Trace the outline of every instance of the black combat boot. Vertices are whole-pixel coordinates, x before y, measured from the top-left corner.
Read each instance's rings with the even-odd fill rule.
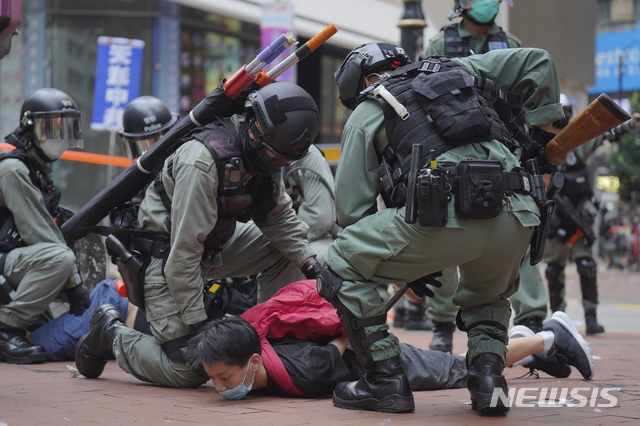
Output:
[[[409,380],[398,356],[385,360],[375,362],[372,370],[364,373],[358,381],[339,383],[334,390],[333,397],[334,405],[340,408],[359,410],[369,410],[393,413],[414,412],[415,405]]]
[[[113,342],[118,331],[123,328],[127,328],[118,310],[114,305],[108,304],[103,304],[98,306],[91,317],[89,332],[80,338],[75,348],[75,356],[76,366],[81,374],[88,378],[98,378],[102,373],[107,361],[114,358],[113,347]]]
[[[431,320],[427,317],[425,312],[426,308],[426,301],[423,299],[422,301],[417,303],[413,302],[409,302],[410,308],[407,312],[405,326],[405,330],[423,330],[428,331],[433,329],[433,324]]]
[[[450,322],[438,322],[434,321],[433,336],[432,340],[429,346],[430,350],[435,350],[443,352],[452,352],[452,345],[453,333],[456,327],[454,323]]]
[[[519,321],[515,324],[513,325],[520,325],[524,326],[528,328],[534,333],[540,332],[542,330],[543,320],[545,319],[540,317],[536,316],[534,317],[528,317],[523,319]]]
[[[20,364],[31,364],[45,362],[47,358],[46,352],[42,346],[33,344],[26,339],[26,331],[0,322],[0,361],[5,361],[9,363]]]
[[[468,371],[468,376],[467,387],[470,393],[472,408],[482,414],[498,414],[506,412],[510,410],[508,403],[508,388],[506,380],[503,374],[504,364],[499,355],[491,353],[485,353],[477,356],[473,359]],[[501,392],[496,392],[496,398],[493,393],[500,388]]]
[[[605,331],[604,327],[597,322],[596,309],[585,310],[586,333],[590,335],[601,333]]]

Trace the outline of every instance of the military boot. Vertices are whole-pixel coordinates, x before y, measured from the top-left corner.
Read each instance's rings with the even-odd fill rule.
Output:
[[[491,353],[485,353],[477,356],[473,359],[468,371],[468,376],[467,387],[470,393],[472,405],[472,409],[484,414],[497,414],[506,412],[510,410],[508,403],[508,388],[506,380],[503,374],[504,364],[499,355]],[[497,389],[501,389],[503,397],[494,398],[494,393]]]
[[[429,346],[430,350],[435,350],[443,352],[452,352],[452,345],[453,333],[456,327],[454,323],[450,322],[438,322],[434,321],[433,336],[432,340]]]
[[[45,362],[47,358],[46,352],[42,346],[33,344],[26,339],[26,331],[9,325],[4,323],[0,322],[0,361],[5,361],[9,363],[20,364],[31,364]]]
[[[83,335],[79,340],[75,348],[75,359],[78,370],[81,374],[88,378],[98,378],[102,373],[107,361],[114,358],[113,347],[113,343],[117,332],[123,328],[127,328],[118,310],[114,305],[108,304],[102,304],[97,307],[92,316],[90,322],[90,328],[87,334]]]
[[[585,310],[586,333],[590,335],[601,333],[605,331],[604,327],[597,322],[596,309]]]
[[[431,320],[427,317],[425,312],[426,308],[426,301],[423,299],[422,301],[417,303],[413,302],[408,303],[410,307],[407,311],[405,326],[405,330],[423,330],[428,331],[433,329],[433,324]]]
[[[334,405],[340,408],[359,410],[369,410],[393,413],[412,412],[416,409],[409,380],[398,356],[389,359],[375,362],[371,370],[364,373],[358,381],[339,383],[334,390],[333,397]]]

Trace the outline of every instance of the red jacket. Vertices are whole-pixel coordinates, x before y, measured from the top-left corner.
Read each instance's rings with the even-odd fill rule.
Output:
[[[246,311],[240,316],[248,321],[257,331],[261,340],[263,364],[268,373],[281,388],[292,395],[304,395],[295,386],[291,380],[282,362],[273,349],[267,339],[277,340],[291,338],[302,340],[318,340],[329,337],[346,337],[344,330],[333,306],[318,295],[315,280],[305,280],[292,283],[281,289],[269,300]]]

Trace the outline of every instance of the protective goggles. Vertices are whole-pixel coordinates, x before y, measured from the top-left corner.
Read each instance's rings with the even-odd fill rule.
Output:
[[[33,124],[34,139],[41,145],[50,140],[57,140],[66,142],[69,148],[84,148],[83,138],[81,113],[77,111],[69,111],[60,111],[37,113],[30,114],[28,118]]]

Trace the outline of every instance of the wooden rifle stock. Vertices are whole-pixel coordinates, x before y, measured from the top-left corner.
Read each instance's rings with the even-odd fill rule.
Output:
[[[545,149],[549,163],[553,165],[561,165],[565,157],[569,152],[606,132],[631,118],[629,114],[621,108],[606,94],[600,94],[588,107],[579,114],[548,143]]]

